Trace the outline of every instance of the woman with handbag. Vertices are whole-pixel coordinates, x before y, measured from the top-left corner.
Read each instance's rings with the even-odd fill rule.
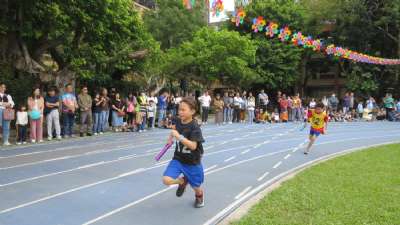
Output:
[[[123,101],[121,100],[120,95],[118,92],[114,94],[116,95],[112,101],[112,125],[115,132],[121,132],[122,130],[123,123],[123,119],[125,115],[125,106]]]
[[[43,121],[44,103],[44,99],[41,95],[40,89],[39,88],[35,88],[32,93],[32,94],[33,95],[28,98],[28,111],[30,122],[30,135],[31,141],[32,143],[39,142],[39,143],[43,142]]]
[[[14,104],[14,103],[11,96],[5,93],[6,91],[6,86],[4,83],[0,83],[0,128],[2,129],[3,137],[3,145],[6,146],[12,145],[9,142],[10,125],[10,121],[15,119],[15,111],[13,110]]]

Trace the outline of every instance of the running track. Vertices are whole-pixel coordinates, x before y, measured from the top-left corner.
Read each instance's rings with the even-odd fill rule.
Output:
[[[123,133],[53,142],[28,146],[4,148],[0,151],[0,225],[52,225],[63,224],[67,225],[84,224],[130,225],[134,224],[161,225],[214,224],[246,200],[289,172],[302,167],[320,158],[346,151],[350,149],[383,143],[396,142],[400,140],[400,123],[378,122],[374,123],[331,123],[327,134],[319,139],[310,155],[303,155],[308,130],[300,131],[301,124],[260,124],[252,125],[236,124],[219,127],[210,124],[202,128],[206,140],[203,162],[206,174],[204,187],[206,206],[200,210],[192,207],[194,194],[190,187],[181,199],[174,196],[176,187],[167,188],[161,182],[161,176],[173,152],[172,150],[158,164],[153,159],[165,142],[168,130],[157,130],[144,133]]]

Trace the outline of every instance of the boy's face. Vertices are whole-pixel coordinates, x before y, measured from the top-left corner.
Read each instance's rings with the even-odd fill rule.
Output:
[[[55,97],[55,91],[51,90],[53,91],[50,91],[48,92],[49,96],[53,97],[54,95]]]
[[[21,107],[21,111],[26,111],[26,107]]]
[[[316,107],[315,110],[316,113],[318,114],[322,113],[322,108],[320,107]]]

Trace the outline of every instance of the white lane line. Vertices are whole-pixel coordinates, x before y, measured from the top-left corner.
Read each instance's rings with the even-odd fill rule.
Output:
[[[268,141],[264,141],[263,144],[267,144],[271,142],[272,141],[266,140]]]
[[[269,172],[266,172],[256,180],[261,181],[265,178],[265,177],[269,175]]]
[[[291,155],[292,154],[287,154],[284,158],[285,160],[289,158]]]
[[[64,195],[70,193],[78,191],[84,189],[89,188],[94,186],[112,181],[141,172],[147,170],[143,168],[139,168],[130,172],[119,175],[115,177],[110,178],[100,181],[81,186],[62,192],[45,197],[32,201],[10,208],[0,211],[0,214],[3,214],[21,208],[29,206],[35,204]]]
[[[101,161],[101,162],[90,164],[78,167],[79,168],[75,168],[78,170],[79,169],[84,169],[88,168],[93,167],[104,164],[105,162],[106,161]],[[41,176],[43,177],[46,175]],[[29,181],[31,179],[30,177]],[[38,179],[37,177],[36,179]]]
[[[249,150],[251,149],[247,149],[247,150],[242,151],[241,154],[245,154],[251,151]]]
[[[236,196],[235,195],[235,199],[239,199],[240,198],[248,192],[252,187],[253,186],[248,186],[250,187],[247,187],[241,192]]]
[[[66,156],[55,158],[44,160],[27,163],[20,164],[12,166],[0,168],[0,170],[5,170],[10,169],[17,168],[34,165],[41,164],[49,162],[62,160],[66,159],[77,158],[86,155],[90,155],[100,153],[105,153],[114,151],[125,150],[130,148],[128,146],[126,147],[108,150],[98,150],[93,152],[89,152],[82,154]]]
[[[296,147],[291,151],[294,153],[300,148]]]
[[[282,163],[282,161],[280,161],[274,165],[273,168],[274,169],[278,168]]]
[[[219,165],[215,165],[211,166],[205,169],[204,172],[210,171],[211,170],[217,167]]]
[[[236,158],[236,156],[233,156],[229,158],[224,160],[224,162],[228,162]]]
[[[146,200],[156,196],[174,188],[175,188],[175,186],[171,186],[167,188],[166,188],[152,194],[138,200],[124,206],[116,209],[105,214],[101,216],[87,222],[81,225],[89,225],[94,223],[119,212],[138,204]]]
[[[0,184],[0,187],[10,186],[13,185],[26,182],[35,180],[43,178],[57,175],[71,172],[92,167],[98,166],[104,164],[108,163],[104,161],[101,161],[101,162],[90,164],[82,166],[68,170],[52,173],[47,174],[39,176],[27,178],[28,179],[23,179],[8,183],[2,184]]]
[[[148,150],[145,152],[148,153],[153,152],[159,150],[157,149],[158,150],[152,149]]]
[[[154,164],[156,165],[163,165],[168,163],[172,160],[163,160],[165,161],[161,161],[157,163]]]
[[[131,154],[133,155],[122,156],[124,157],[119,157],[118,160],[128,159],[133,158],[135,158],[136,154]]]
[[[204,149],[207,150],[211,149],[215,147],[214,145],[210,145],[212,146],[208,146],[208,147]]]
[[[263,144],[258,144],[253,147],[254,149],[258,148]]]

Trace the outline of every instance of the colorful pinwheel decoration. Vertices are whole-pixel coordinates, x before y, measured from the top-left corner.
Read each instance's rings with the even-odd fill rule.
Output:
[[[246,15],[245,11],[241,8],[237,9],[237,10],[233,12],[232,22],[234,22],[238,28],[239,24],[243,24],[244,20],[244,19]]]
[[[189,10],[193,8],[195,5],[195,0],[183,0],[183,3],[185,7]]]
[[[253,22],[252,29],[255,33],[260,32],[262,32],[264,29],[266,25],[266,20],[261,16],[258,17],[253,19]]]
[[[279,35],[278,37],[282,42],[287,41],[289,40],[292,33],[288,26],[284,26],[286,27],[280,29]]]
[[[269,22],[268,26],[266,28],[266,36],[271,38],[274,37],[275,34],[278,34],[279,30],[278,29],[278,24],[273,22]]]
[[[224,9],[223,0],[213,0],[212,6],[212,10],[213,16],[219,17],[220,13],[223,12]]]

